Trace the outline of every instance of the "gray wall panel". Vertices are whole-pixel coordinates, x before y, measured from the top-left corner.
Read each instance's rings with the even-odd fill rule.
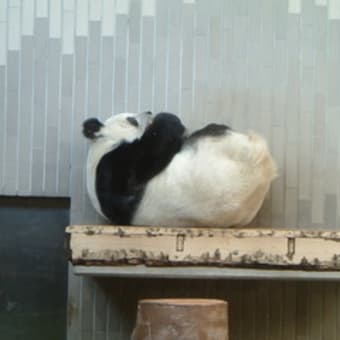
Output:
[[[19,134],[20,138],[19,157],[19,165],[18,182],[19,194],[28,195],[31,191],[31,185],[32,163],[31,155],[32,143],[33,105],[33,76],[34,54],[34,42],[33,37],[23,36],[21,42],[22,46],[21,55],[21,71],[20,94],[21,92],[20,101],[20,111]]]
[[[105,340],[106,331],[108,328],[108,319],[107,317],[103,318],[102,315],[107,315],[108,309],[108,301],[106,298],[105,292],[102,288],[100,284],[102,283],[97,281],[94,283],[96,284],[95,289],[95,303],[94,308],[96,312],[94,317],[94,321],[96,334],[96,339],[101,339],[104,337]]]
[[[57,169],[56,164],[58,164],[58,144],[61,142],[58,139],[60,126],[61,122],[59,121],[60,113],[60,107],[59,105],[61,96],[60,89],[60,61],[61,43],[59,39],[50,39],[48,45],[48,59],[47,92],[46,125],[45,127],[46,141],[44,158],[45,172],[46,173],[44,186],[46,193],[53,195],[53,193],[58,192],[57,183]]]
[[[92,279],[82,279],[81,292],[82,290],[81,300],[82,302],[80,311],[81,325],[81,332],[91,332],[95,331],[94,324],[94,320],[95,314],[93,310],[95,303],[95,281]]]
[[[110,37],[104,37],[102,43],[102,52],[101,73],[101,97],[99,102],[100,106],[100,112],[99,116],[102,118],[105,118],[112,114],[113,114],[113,73],[114,39]]]
[[[209,18],[207,14],[209,13],[209,6],[208,2],[198,2],[196,8],[195,43],[195,71],[195,91],[194,106],[195,118],[192,122],[195,128],[201,124],[206,122],[205,117],[207,110],[207,104],[205,98],[207,91],[208,81],[207,83],[208,75],[208,70],[206,66],[208,65],[208,40]]]
[[[327,283],[323,285],[324,302],[323,300],[323,311],[325,318],[325,322],[323,326],[323,339],[335,340],[338,338],[337,331],[337,310],[336,306],[332,301],[337,300],[337,286],[331,283]]]
[[[127,81],[128,81],[126,98],[127,96],[127,107],[126,111],[131,112],[137,112],[139,109],[139,90],[141,86],[140,79],[140,67],[142,47],[141,42],[141,2],[135,0],[130,3],[129,21],[130,20],[128,36],[129,36],[128,50],[127,65]]]
[[[7,67],[7,93],[6,91],[7,96],[6,100],[7,106],[6,127],[6,135],[7,139],[5,153],[6,167],[4,181],[4,192],[7,194],[17,191],[17,175],[18,151],[19,145],[17,136],[18,132],[19,104],[18,95],[19,97],[19,76],[17,70],[19,66],[19,53],[16,51],[9,51],[7,55],[8,62]]]
[[[310,305],[311,310],[309,315],[310,317],[310,331],[313,336],[316,340],[321,340],[323,336],[322,335],[322,329],[323,329],[322,325],[319,321],[323,314],[323,309],[322,311],[323,303],[322,295],[323,291],[323,284],[321,283],[317,283],[314,288],[314,289],[310,284],[308,288],[308,292],[310,295]]]
[[[73,101],[74,101],[73,92],[74,74],[73,76],[74,68],[73,55],[63,55],[61,58],[61,89],[60,108],[59,131],[59,141],[58,156],[59,164],[57,176],[58,189],[58,193],[62,195],[69,195],[70,179],[71,150],[70,146],[74,140],[71,136],[74,136],[72,129],[73,125],[73,121],[72,119],[75,111]]]
[[[92,95],[88,92],[87,81],[88,77],[87,58],[88,49],[87,45],[88,43],[88,39],[84,37],[78,37],[75,44],[74,77],[74,94],[73,98],[74,112],[77,113],[73,115],[72,128],[73,128],[72,135],[72,139],[79,140],[79,136],[81,125],[80,125],[87,115],[92,116],[93,112],[88,112],[87,102],[88,104],[88,97]],[[79,153],[79,148],[83,149],[83,141],[79,142],[74,147],[78,149],[73,152],[72,164],[79,165],[85,155]]]
[[[153,90],[154,56],[154,18],[148,16],[144,16],[142,20],[142,38],[141,45],[142,43],[141,54],[141,70],[139,90],[139,94],[138,111],[148,111],[152,108],[153,98]]]
[[[283,309],[282,317],[283,319],[282,335],[282,339],[294,339],[296,330],[296,295],[297,293],[296,284],[291,282],[284,282],[283,285],[283,291],[282,298],[284,302],[282,305]]]
[[[45,18],[37,18],[35,24],[35,38],[34,75],[34,88],[33,119],[33,134],[32,157],[32,192],[37,195],[42,195],[45,189],[43,185],[46,174],[44,167],[44,153],[46,138],[45,134],[46,114],[46,100],[47,78],[47,66],[48,44],[48,20]]]
[[[184,4],[182,16],[182,30],[181,53],[181,81],[180,86],[182,90],[180,100],[180,105],[179,112],[186,112],[186,122],[194,119],[193,106],[193,80],[194,76],[193,72],[194,60],[193,61],[194,53],[194,5],[191,3],[187,4]]]
[[[166,0],[160,0],[156,2],[156,12],[157,14],[155,18],[155,48],[154,71],[154,88],[153,107],[153,111],[156,112],[164,111],[166,107],[165,102],[166,92],[165,88],[166,84],[166,60],[168,41],[168,32],[169,28],[168,21],[168,10],[169,2]]]
[[[67,338],[74,340],[82,340],[81,335],[81,328],[79,311],[82,305],[82,292],[81,287],[82,283],[82,279],[81,279],[73,274],[73,270],[71,265],[69,265],[68,274],[68,314],[67,323],[68,321],[67,330]]]
[[[166,68],[166,106],[168,111],[183,115],[179,110],[180,82],[180,48],[181,38],[182,16],[182,6],[183,4],[181,0],[173,0],[168,10],[168,17],[171,23],[169,24],[167,40],[168,46],[167,45]]]
[[[127,39],[128,33],[128,17],[125,15],[117,15],[116,20],[116,28],[115,51],[115,71],[114,94],[114,112],[125,112],[127,108],[127,101],[126,103],[127,95],[127,78],[126,74],[127,70],[127,64],[128,43]]]
[[[99,112],[99,107],[100,75],[101,77],[100,70],[101,42],[101,22],[90,22],[89,26],[88,51],[88,66],[87,89],[87,101],[88,99],[87,106],[88,113],[92,116],[98,116]]]
[[[1,143],[0,148],[0,191],[3,192],[5,164],[5,143],[6,135],[5,130],[6,132],[5,121],[5,103],[6,91],[5,87],[6,81],[6,70],[4,66],[0,66],[0,122],[1,120],[0,129],[0,139]]]

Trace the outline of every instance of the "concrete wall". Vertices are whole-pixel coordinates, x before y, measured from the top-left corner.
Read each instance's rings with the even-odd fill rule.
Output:
[[[0,193],[5,195],[72,196],[71,223],[100,222],[91,208],[85,192],[84,167],[87,145],[80,133],[81,122],[88,116],[106,117],[119,111],[164,110],[178,113],[186,124],[196,127],[211,121],[225,122],[240,130],[254,129],[267,137],[281,172],[254,225],[297,228],[340,228],[340,174],[340,138],[337,130],[340,126],[340,0],[196,0],[0,0]],[[336,339],[338,330],[336,312],[339,305],[338,285],[290,284],[287,297],[282,298],[284,284],[242,284],[226,283],[226,295],[230,286],[242,300],[247,294],[260,298],[266,296],[268,308],[259,313],[257,307],[245,304],[245,311],[262,319],[256,325],[261,334],[245,325],[234,329],[234,339]],[[108,334],[121,334],[121,339],[127,339],[131,324],[125,322],[134,318],[134,289],[142,296],[148,295],[150,281],[112,281],[112,287],[118,287],[110,296],[97,281],[69,277],[69,299],[72,311],[69,326],[69,339],[107,339]],[[182,285],[188,289],[183,294],[216,296],[215,282]],[[168,296],[175,284],[153,281],[153,294]],[[240,305],[236,306],[233,318],[239,322],[245,317]],[[272,318],[280,327],[266,326]],[[116,300],[123,293],[123,308]],[[106,320],[113,320],[113,329]],[[282,312],[276,312],[276,302]],[[282,320],[286,312],[288,321]]]

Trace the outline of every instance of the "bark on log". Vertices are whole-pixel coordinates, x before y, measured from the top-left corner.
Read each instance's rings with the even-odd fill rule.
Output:
[[[132,334],[132,340],[224,340],[228,340],[228,317],[227,302],[221,300],[205,299],[148,299],[139,301],[137,315],[136,326]]]

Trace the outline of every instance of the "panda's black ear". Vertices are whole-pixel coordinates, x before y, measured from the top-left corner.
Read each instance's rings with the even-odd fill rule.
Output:
[[[86,138],[93,139],[97,137],[96,133],[100,130],[103,125],[97,118],[90,118],[83,122],[83,134]]]

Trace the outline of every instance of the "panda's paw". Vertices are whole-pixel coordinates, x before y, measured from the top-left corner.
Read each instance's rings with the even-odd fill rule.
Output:
[[[162,112],[157,114],[153,120],[152,124],[150,126],[150,131],[148,132],[159,136],[172,136],[181,137],[185,134],[186,129],[179,118],[175,115],[170,113]]]

